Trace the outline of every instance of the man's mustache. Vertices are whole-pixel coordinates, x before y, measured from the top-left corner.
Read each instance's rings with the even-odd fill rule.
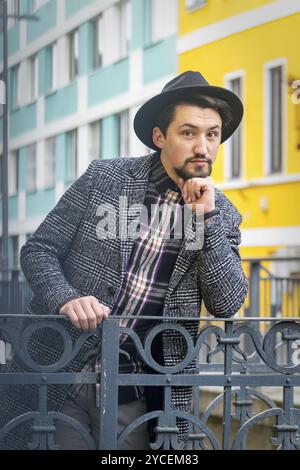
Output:
[[[210,164],[212,164],[212,160],[211,159],[198,155],[200,156],[188,158],[186,161],[186,164],[190,162],[193,162],[199,160],[204,161]]]

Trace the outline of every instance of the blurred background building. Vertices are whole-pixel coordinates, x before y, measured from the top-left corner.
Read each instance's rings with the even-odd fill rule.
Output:
[[[292,95],[295,91],[293,84],[300,76],[300,65],[297,47],[300,23],[300,1],[246,0],[217,0],[209,1],[191,0],[180,4],[179,55],[179,71],[189,68],[204,70],[210,82],[230,88],[241,97],[245,105],[245,113],[243,124],[230,142],[224,145],[214,168],[214,178],[243,214],[243,247],[242,252],[244,256],[267,256],[279,253],[300,254],[300,214],[296,202],[300,197],[300,106],[293,102]]]
[[[35,13],[40,19],[36,23],[10,19],[8,24],[9,76],[9,263],[10,269],[19,267],[19,249],[56,203],[67,187],[85,170],[92,159],[143,155],[149,151],[134,135],[132,124],[135,112],[143,102],[160,91],[166,82],[180,72],[190,69],[201,71],[211,83],[229,88],[240,95],[245,105],[245,117],[239,131],[221,149],[213,174],[216,183],[229,197],[243,215],[241,255],[247,257],[300,256],[300,212],[296,204],[300,197],[300,106],[297,102],[295,84],[300,78],[299,53],[297,49],[300,20],[300,2],[294,0],[7,0],[9,14]],[[300,304],[300,265],[298,259],[284,263],[264,263],[276,276],[298,280],[291,297],[297,296],[297,312]]]
[[[54,206],[67,187],[84,172],[91,159],[136,156],[149,152],[132,132],[132,122],[136,111],[142,103],[158,92],[176,73],[178,69],[176,47],[178,24],[178,13],[177,0],[59,0],[8,0],[8,14],[35,13],[40,20],[33,23],[8,19],[9,82],[9,268],[18,268],[20,247]]]

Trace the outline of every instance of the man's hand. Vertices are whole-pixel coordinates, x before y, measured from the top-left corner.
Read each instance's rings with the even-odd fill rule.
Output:
[[[72,300],[68,302],[59,310],[59,314],[67,315],[72,324],[77,328],[86,331],[94,331],[97,327],[103,320],[107,319],[110,312],[110,309],[99,302],[95,297],[91,296],[87,296]]]
[[[192,210],[195,211],[196,209],[196,205],[203,204],[204,214],[211,211],[211,210],[215,209],[215,186],[214,182],[211,177],[201,178],[195,177],[185,181],[181,178],[179,178],[178,185],[181,191],[183,199],[186,204],[192,204]]]

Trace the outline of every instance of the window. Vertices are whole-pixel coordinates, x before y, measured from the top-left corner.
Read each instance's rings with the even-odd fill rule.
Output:
[[[146,4],[148,11],[148,18],[150,18],[150,23],[146,29],[146,35],[148,35],[148,42],[154,43],[173,34],[177,33],[177,22],[178,20],[177,3],[172,0],[164,0],[163,2],[160,0],[149,0]]]
[[[19,150],[15,151],[10,154],[9,165],[9,194],[11,195],[15,195],[18,193],[19,187]]]
[[[7,3],[7,11],[8,15],[12,15],[19,16],[20,14],[20,0],[8,0]],[[10,17],[9,19],[8,17],[8,28],[10,28],[15,25],[18,21],[18,18],[14,18]]]
[[[127,110],[122,112],[119,115],[119,155],[122,156],[128,156],[129,150],[129,113]]]
[[[264,130],[265,128],[264,139],[265,173],[268,175],[279,173],[283,171],[285,140],[285,125],[286,119],[285,114],[287,90],[285,89],[287,81],[286,61],[285,57],[271,61],[265,64],[265,73],[264,82],[265,86],[264,93],[265,103]]]
[[[103,60],[103,45],[104,41],[103,28],[103,19],[102,14],[95,19],[93,21],[93,68],[96,69],[102,66]]]
[[[53,43],[53,44],[47,47],[46,58],[47,56],[47,71],[48,87],[47,85],[48,91],[56,90],[57,86],[57,43]]]
[[[36,11],[50,1],[48,0],[32,0],[32,12],[35,12]]]
[[[20,63],[12,68],[12,105],[13,109],[15,109],[19,107],[21,102],[20,81]]]
[[[67,158],[66,167],[67,173],[67,181],[70,182],[75,181],[77,177],[77,161],[78,157],[77,138],[77,130],[74,130],[67,133]]]
[[[12,266],[13,270],[18,270],[19,268],[19,237],[17,236],[13,236],[11,237],[12,241]]]
[[[270,157],[270,165],[269,172],[271,173],[282,172],[283,144],[283,95],[282,91],[283,77],[283,69],[281,65],[273,68],[269,69],[269,101],[270,105],[269,109],[270,123],[270,129],[268,139],[269,139]]]
[[[236,178],[240,178],[241,174],[242,146],[242,125],[240,125],[231,138],[228,144],[229,146],[229,158],[228,173],[227,177],[230,179]],[[242,98],[242,77],[237,77],[229,80],[228,84],[228,88],[241,98]]]
[[[193,10],[203,6],[207,4],[207,0],[185,0],[185,6],[188,11],[193,11]]]
[[[5,84],[3,80],[0,80],[0,116],[4,115],[3,114],[4,108],[4,106],[6,102],[6,89]]]
[[[55,186],[55,182],[56,160],[56,137],[46,140],[45,163],[45,187],[47,188],[51,188]]]
[[[1,153],[0,158],[0,195],[2,198],[2,183],[3,167],[3,157]]]
[[[99,120],[90,125],[90,139],[89,156],[90,160],[97,159],[101,158],[102,153],[101,144],[101,132],[102,122],[103,121]]]
[[[69,77],[70,81],[72,81],[78,76],[79,70],[79,32],[80,31],[76,30],[69,34]]]
[[[131,2],[129,0],[123,1],[119,4],[119,19],[120,23],[119,27],[120,35],[120,58],[127,57],[129,53],[131,44]]]
[[[37,168],[36,155],[36,144],[32,144],[26,148],[26,191],[28,192],[32,192],[36,191],[36,172]]]
[[[28,59],[28,73],[27,77],[28,95],[28,102],[30,103],[36,100],[38,96],[38,60],[37,55],[35,55]]]

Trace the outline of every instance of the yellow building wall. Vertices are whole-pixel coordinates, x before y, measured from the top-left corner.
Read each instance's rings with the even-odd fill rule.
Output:
[[[264,135],[265,127],[264,104],[264,63],[284,57],[287,61],[287,76],[292,80],[300,79],[300,64],[297,46],[299,42],[300,14],[295,14],[233,35],[179,55],[179,64],[180,72],[190,69],[199,71],[214,85],[224,86],[224,76],[228,73],[243,69],[245,76],[244,88],[245,92],[243,99],[245,105],[244,130],[243,181],[249,181],[266,177],[264,166]],[[300,182],[273,185],[257,186],[249,188],[224,191],[241,212],[243,216],[242,228],[274,227],[300,225],[300,211],[297,207],[297,202],[300,198]],[[194,28],[218,20],[237,12],[238,5],[244,10],[270,2],[265,1],[236,1],[214,0],[211,9],[201,8],[192,14],[182,13],[180,31],[190,31]],[[286,153],[284,162],[285,174],[300,173],[300,150],[297,146],[300,142],[300,134],[297,128],[297,116],[300,112],[300,106],[292,103],[291,94],[294,90],[286,83],[285,89],[286,107]],[[224,153],[221,147],[212,175],[217,184],[224,182]],[[276,247],[268,248],[268,240],[262,240],[261,257],[275,251]],[[262,197],[267,198],[269,205],[268,212],[260,211],[260,201]],[[258,256],[258,248],[243,249],[243,256],[250,256],[250,252]],[[218,10],[217,6],[222,4],[224,9]]]
[[[271,3],[275,0],[208,0],[208,4],[197,9],[192,12],[188,12],[185,7],[185,0],[180,0],[179,5],[179,15],[180,17],[179,34],[182,35],[204,26],[223,20],[227,18],[247,11],[256,8],[263,6],[265,4]]]
[[[224,75],[231,72],[242,69],[245,73],[245,93],[244,97],[245,113],[244,119],[246,146],[244,158],[245,179],[251,179],[265,176],[263,154],[264,156],[264,64],[269,61],[280,58],[287,58],[288,75],[296,80],[300,75],[300,63],[297,51],[297,43],[299,39],[300,19],[300,14],[295,14],[272,23],[266,24],[251,30],[245,31],[179,55],[179,67],[181,72],[189,69],[201,71],[210,83],[224,87]],[[287,111],[286,134],[287,173],[300,172],[300,151],[297,147],[299,140],[299,132],[296,128],[296,117],[297,105],[293,104],[291,97],[292,90],[287,83],[286,90]],[[215,166],[215,179],[222,182],[224,170],[221,157]]]

